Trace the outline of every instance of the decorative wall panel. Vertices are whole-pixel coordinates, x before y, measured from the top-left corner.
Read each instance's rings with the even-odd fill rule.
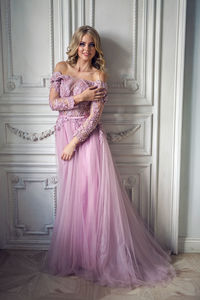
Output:
[[[0,11],[1,15],[0,34],[0,170],[1,177],[0,184],[1,195],[0,204],[0,225],[2,229],[0,233],[0,247],[33,248],[45,248],[49,242],[53,224],[57,199],[56,184],[56,166],[54,136],[53,130],[56,119],[57,113],[52,112],[48,104],[49,80],[57,62],[66,60],[66,50],[72,35],[79,26],[87,24],[95,27],[100,34],[108,73],[109,100],[104,109],[102,120],[114,160],[116,159],[123,182],[131,201],[135,204],[139,212],[150,227],[154,228],[157,203],[157,177],[158,161],[162,156],[158,147],[159,140],[159,118],[163,119],[163,113],[160,117],[160,88],[166,88],[169,106],[172,112],[174,93],[172,89],[160,74],[160,69],[163,65],[160,60],[162,49],[161,45],[162,31],[162,11],[166,11],[166,3],[162,8],[162,1],[148,0],[99,0],[0,0]],[[174,12],[171,23],[167,27],[173,40],[177,35],[178,25],[174,26],[178,17],[178,0],[169,3],[169,13]],[[176,63],[169,59],[169,64],[164,71],[174,82]],[[165,125],[166,130],[175,122],[171,113]],[[170,45],[166,45],[165,50],[172,54]],[[169,166],[173,165],[171,156],[169,156]],[[173,138],[173,134],[171,130],[169,136]],[[170,206],[166,215],[170,215]]]
[[[56,213],[57,185],[57,177],[49,172],[45,173],[38,169],[31,168],[22,170],[22,167],[16,171],[5,170],[5,175],[7,179],[8,192],[7,229],[7,242],[10,247],[14,247],[14,245],[24,245],[28,246],[32,243],[36,243],[36,249],[38,244],[42,245],[48,243],[51,234]]]
[[[78,26],[85,24],[93,25],[100,33],[108,70],[109,102],[106,104],[102,119],[113,156],[117,158],[118,163],[127,162],[131,164],[129,168],[120,167],[124,184],[130,197],[130,201],[134,201],[140,213],[149,225],[151,214],[150,210],[152,198],[150,190],[151,177],[153,120],[154,114],[151,108],[153,101],[153,81],[154,13],[154,1],[138,0],[118,1],[117,7],[115,1],[75,0],[62,0],[28,1],[1,0],[2,34],[3,88],[0,99],[1,109],[0,132],[1,136],[0,149],[0,164],[4,170],[7,161],[10,169],[7,173],[7,188],[3,188],[3,196],[2,200],[8,212],[8,234],[5,243],[6,247],[14,246],[25,247],[29,244],[36,248],[45,246],[49,239],[53,224],[53,208],[56,204],[56,183],[50,185],[46,170],[53,166],[56,170],[55,149],[54,125],[56,120],[57,113],[51,111],[48,105],[49,79],[56,63],[61,60],[66,59],[66,50],[72,35]],[[41,175],[41,170],[36,173],[41,162],[45,166],[45,173]],[[21,162],[24,166],[23,170],[13,171]],[[113,7],[116,8],[113,16]],[[143,168],[142,160],[145,164]]]
[[[150,190],[151,182],[150,184],[151,178],[151,165],[141,165],[119,164],[118,167],[120,171],[122,178],[123,185],[124,185],[129,196],[130,200],[134,207],[135,208],[136,207],[139,213],[143,218],[148,226],[152,225],[150,224],[151,220],[150,219],[152,206],[151,203]]]

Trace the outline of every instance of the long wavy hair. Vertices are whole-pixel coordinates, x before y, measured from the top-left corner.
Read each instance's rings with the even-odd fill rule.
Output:
[[[67,62],[72,66],[76,65],[78,58],[78,49],[80,42],[82,38],[85,34],[90,34],[92,37],[94,41],[96,51],[95,55],[92,59],[92,66],[101,71],[105,71],[105,61],[102,49],[101,48],[101,42],[100,37],[98,33],[93,27],[86,25],[85,25],[78,28],[73,35],[70,43],[67,49],[66,53],[68,56]]]

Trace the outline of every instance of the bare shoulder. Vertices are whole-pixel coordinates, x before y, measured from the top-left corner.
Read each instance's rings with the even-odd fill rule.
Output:
[[[59,72],[63,74],[66,73],[66,72],[68,68],[68,65],[65,61],[61,61],[57,63],[54,69],[54,72]]]
[[[104,81],[102,82],[107,82],[107,73],[104,71],[98,71],[99,80]]]

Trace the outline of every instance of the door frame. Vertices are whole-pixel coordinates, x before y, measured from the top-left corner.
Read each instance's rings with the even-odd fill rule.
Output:
[[[179,0],[175,1],[163,0],[158,0],[156,3],[156,33],[155,55],[156,59],[155,64],[155,85],[156,97],[158,101],[159,118],[158,135],[157,177],[157,201],[155,225],[155,236],[162,242],[165,240],[173,253],[178,254],[179,216],[180,188],[181,156],[182,126],[183,102],[184,72],[185,41],[186,19],[187,0]],[[169,20],[167,20],[167,14],[173,11],[173,5],[175,5],[176,11],[176,17],[173,21],[176,27],[172,28],[175,42],[173,55],[174,59],[174,63],[170,70],[164,68],[167,60],[166,50],[164,46],[166,41],[163,41],[168,37],[165,37],[166,29],[169,24]],[[171,152],[167,158],[162,143],[163,133],[167,131],[167,124],[163,124],[163,112],[169,113],[169,101],[173,110],[171,114],[171,119],[166,122],[172,122],[170,134],[170,138],[166,137],[166,144],[170,142]],[[168,182],[164,183],[163,177],[165,173],[164,167],[170,167],[170,177]],[[173,76],[173,89],[169,86],[170,82],[165,84],[165,88],[163,81],[170,76]],[[164,209],[167,201],[168,203],[168,217]],[[166,88],[168,88],[169,96],[166,102]],[[168,227],[164,233],[162,229]],[[163,227],[159,228],[162,222]]]

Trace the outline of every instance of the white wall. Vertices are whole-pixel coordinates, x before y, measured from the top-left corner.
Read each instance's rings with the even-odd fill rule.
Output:
[[[17,134],[17,129],[32,135],[35,131],[40,135],[42,131],[52,129],[57,114],[51,111],[48,104],[48,89],[50,76],[55,64],[63,58],[72,33],[80,25],[86,24],[94,26],[100,34],[109,72],[109,102],[104,109],[103,122],[107,133],[112,132],[121,139],[110,139],[110,147],[117,164],[130,197],[149,226],[153,227],[154,223],[153,215],[156,207],[157,152],[152,149],[157,149],[157,126],[158,98],[154,97],[154,74],[159,79],[159,65],[158,54],[161,50],[159,46],[160,17],[161,11],[155,8],[159,1],[151,0],[138,0],[117,1],[117,7],[115,0],[71,0],[52,1],[43,0],[41,5],[41,0],[0,0],[0,36],[2,32],[2,58],[0,50],[0,60],[3,64],[1,73],[4,80],[4,85],[0,91],[0,172],[0,248],[33,248],[46,249],[50,240],[56,210],[57,196],[56,184],[57,179],[54,135],[41,140],[35,141],[23,138]],[[173,25],[177,21],[175,17],[170,24],[172,40],[177,33]],[[165,227],[170,229],[170,219],[166,217],[167,223]],[[174,72],[173,67],[169,69],[172,79]],[[170,208],[165,211],[165,215],[170,215]],[[178,1],[172,0],[176,9]],[[157,36],[155,40],[155,20]],[[153,69],[156,60],[157,70]],[[154,59],[155,48],[157,55]],[[166,233],[171,236],[170,230]],[[157,14],[158,22],[154,15]],[[175,11],[171,6],[171,11]]]
[[[79,25],[86,24],[94,26],[100,33],[109,73],[109,101],[104,110],[103,121],[106,131],[121,139],[110,139],[111,150],[131,199],[136,205],[140,213],[151,228],[155,228],[155,234],[162,245],[177,253],[178,225],[178,217],[177,210],[179,199],[178,191],[180,114],[182,114],[182,83],[184,60],[185,22],[185,0],[118,0],[116,5],[116,0],[63,0],[57,1],[41,0],[0,0],[0,150],[0,248],[47,248],[50,240],[56,209],[57,196],[56,187],[57,182],[54,135],[38,141],[23,139],[18,133],[17,129],[30,133],[31,138],[36,131],[39,135],[44,131],[49,130],[55,123],[57,114],[51,111],[48,104],[49,80],[55,63],[63,58],[72,33]]]
[[[181,182],[180,214],[179,229],[179,249],[187,252],[196,251],[200,252],[200,176],[199,172],[200,168],[200,0],[188,0],[187,9],[186,41],[185,58],[185,75],[184,94],[183,117],[182,155]]]

